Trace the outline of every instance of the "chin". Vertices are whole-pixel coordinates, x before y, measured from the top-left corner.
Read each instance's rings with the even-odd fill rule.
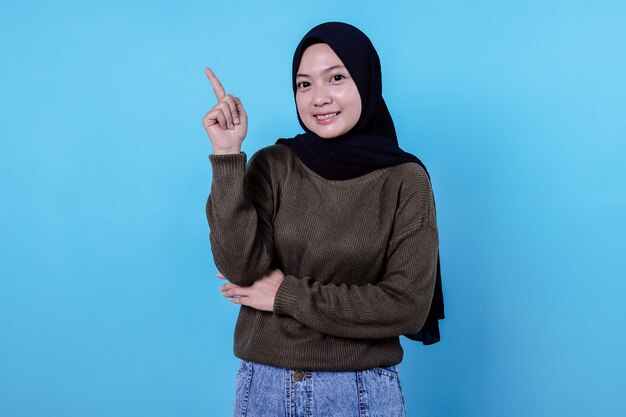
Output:
[[[319,129],[319,125],[310,126],[312,125],[306,125],[309,130],[314,133],[321,138],[326,139],[330,139],[335,138],[342,135],[347,132],[343,129],[331,129],[333,130]],[[315,123],[314,121],[311,123]]]
[[[325,133],[327,134],[321,134],[317,132],[315,132],[318,136],[324,139],[331,139],[337,137],[341,135],[331,134]]]

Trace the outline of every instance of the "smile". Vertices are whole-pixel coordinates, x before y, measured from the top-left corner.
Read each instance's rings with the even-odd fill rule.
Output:
[[[338,115],[341,113],[339,112],[334,112],[336,113],[331,113],[320,115],[315,115],[316,120],[319,122],[326,122],[332,120]]]

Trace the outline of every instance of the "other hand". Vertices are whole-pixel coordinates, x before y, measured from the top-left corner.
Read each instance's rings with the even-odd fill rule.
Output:
[[[239,286],[229,282],[219,287],[222,294],[235,304],[242,304],[259,310],[272,312],[275,298],[277,292],[284,279],[285,275],[280,269],[275,269],[260,279],[256,281],[250,286]],[[226,279],[219,271],[217,276],[221,278]]]

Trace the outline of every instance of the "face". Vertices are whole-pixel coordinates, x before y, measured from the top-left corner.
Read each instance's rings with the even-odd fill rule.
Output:
[[[309,46],[304,52],[302,56],[296,79],[296,104],[301,119],[307,128],[322,138],[333,138],[344,134],[354,127],[360,118],[361,110],[361,99],[355,83],[342,62],[328,44],[320,43]]]

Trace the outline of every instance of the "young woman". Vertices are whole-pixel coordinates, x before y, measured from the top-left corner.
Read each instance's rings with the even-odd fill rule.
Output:
[[[211,70],[206,70],[219,102],[204,116],[203,123],[214,149],[209,157],[213,171],[211,191],[206,206],[212,252],[221,278],[229,281],[219,288],[228,300],[241,305],[234,335],[234,354],[242,360],[236,376],[235,416],[404,416],[406,412],[397,366],[404,358],[399,335],[430,344],[439,341],[438,319],[443,319],[443,302],[439,269],[438,240],[435,206],[428,173],[417,157],[400,150],[392,118],[382,97],[381,69],[378,56],[367,35],[347,23],[329,22],[314,27],[301,40],[294,54],[292,79],[298,118],[304,133],[279,141],[254,153],[249,162],[240,145],[246,136],[248,119],[240,98],[227,93]]]

